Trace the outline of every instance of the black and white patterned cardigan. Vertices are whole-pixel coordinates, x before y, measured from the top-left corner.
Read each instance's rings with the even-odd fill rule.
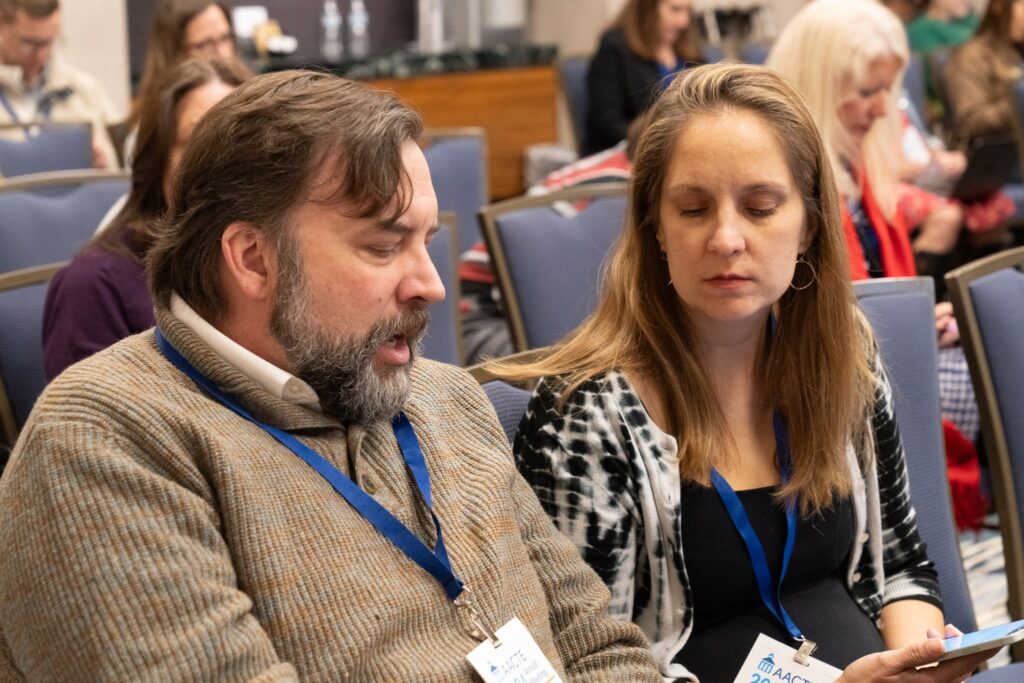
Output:
[[[615,617],[637,623],[645,631],[665,681],[697,681],[676,658],[689,637],[693,622],[692,599],[681,547],[680,503],[681,485],[675,438],[662,432],[650,418],[624,374],[614,371],[582,384],[559,410],[557,381],[543,380],[538,386],[519,427],[514,446],[518,467],[559,529],[577,544],[584,559],[594,568],[612,591],[610,610]],[[904,454],[893,412],[891,388],[878,363],[875,411],[871,419],[875,453],[857,455],[851,445],[846,452],[854,483],[855,539],[846,576],[847,589],[863,611],[876,621],[883,606],[902,599],[919,599],[942,607],[937,576],[919,536],[910,499]],[[870,476],[865,476],[858,462],[875,462]]]

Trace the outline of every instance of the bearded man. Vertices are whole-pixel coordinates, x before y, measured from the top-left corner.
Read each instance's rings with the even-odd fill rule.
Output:
[[[252,79],[203,116],[179,167],[168,215],[155,229],[147,267],[158,328],[126,340],[66,370],[43,394],[20,437],[0,485],[0,680],[432,681],[483,680],[661,680],[639,629],[606,616],[608,591],[555,529],[512,463],[506,439],[484,394],[464,371],[415,357],[427,321],[426,306],[445,295],[426,248],[436,228],[437,204],[418,140],[421,120],[393,96],[326,74],[284,72]]]

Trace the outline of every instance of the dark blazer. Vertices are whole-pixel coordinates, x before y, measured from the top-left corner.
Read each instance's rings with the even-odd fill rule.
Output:
[[[629,49],[623,32],[617,28],[611,28],[602,35],[599,46],[591,61],[587,77],[588,97],[587,126],[582,155],[590,155],[613,146],[626,138],[627,128],[634,119],[649,108],[660,92],[659,82],[661,77],[656,63],[638,56]]]

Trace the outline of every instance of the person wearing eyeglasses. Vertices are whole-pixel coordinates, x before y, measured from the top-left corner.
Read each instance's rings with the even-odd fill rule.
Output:
[[[160,0],[156,5],[149,38],[146,58],[135,106],[129,121],[132,130],[137,126],[140,113],[138,103],[151,101],[157,93],[164,75],[179,63],[188,58],[232,57],[236,55],[235,38],[228,8],[223,3],[210,0]]]
[[[106,127],[116,119],[116,110],[112,101],[95,78],[66,62],[54,48],[61,31],[61,10],[59,0],[0,0],[0,126],[13,135],[23,135],[23,127],[51,122],[83,122],[92,124],[93,165],[97,167],[117,167],[117,158]]]

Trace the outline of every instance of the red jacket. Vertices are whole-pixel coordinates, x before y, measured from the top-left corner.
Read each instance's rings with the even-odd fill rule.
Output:
[[[868,218],[878,237],[883,269],[886,277],[917,276],[914,258],[909,239],[909,233],[903,213],[898,209],[891,224],[886,219],[874,199],[869,185],[865,180],[863,188],[863,206]],[[864,255],[849,210],[844,202],[842,208],[842,220],[850,258],[851,276],[853,280],[868,279]]]

